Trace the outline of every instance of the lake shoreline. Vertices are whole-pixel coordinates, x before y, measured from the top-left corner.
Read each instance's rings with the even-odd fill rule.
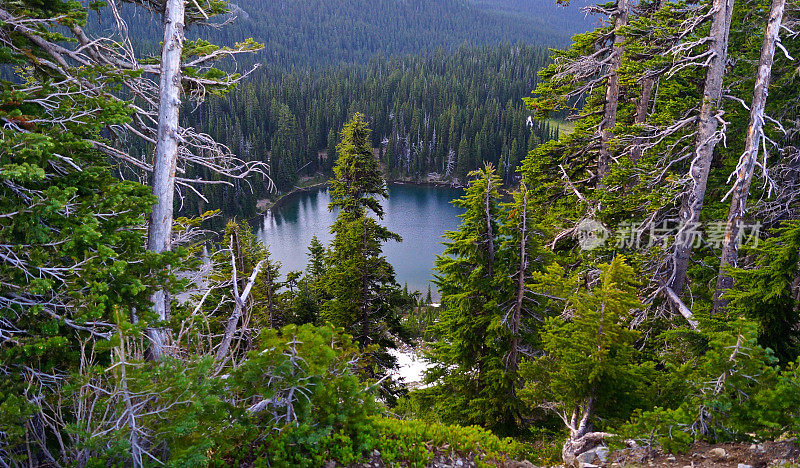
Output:
[[[293,196],[326,186],[330,183],[330,178],[323,181],[315,182],[309,185],[297,186],[291,190],[280,195],[273,201],[266,199],[258,200],[256,209],[258,217],[277,207]],[[466,188],[461,184],[456,184],[444,181],[422,181],[397,178],[399,179],[387,179],[386,184],[409,185],[424,187],[451,188]]]
[[[310,191],[328,185],[331,179],[327,179],[319,182],[313,182],[311,185],[297,186],[291,190],[280,195],[274,200],[266,199],[258,200],[256,208],[257,216],[260,216],[266,213],[294,195]]]
[[[408,284],[409,290],[425,293],[432,279],[432,271],[436,257],[443,252],[442,236],[448,232],[458,229],[463,210],[451,202],[463,196],[464,190],[446,185],[403,181],[398,183],[388,182],[389,197],[382,201],[384,216],[382,223],[386,228],[401,235],[405,242],[388,242],[383,245],[383,253],[394,268],[400,285]],[[269,248],[272,260],[281,262],[281,276],[293,271],[303,271],[307,266],[308,246],[314,236],[325,245],[329,245],[335,239],[329,228],[335,223],[338,209],[330,212],[331,192],[325,189],[321,181],[317,181],[316,188],[295,189],[293,194],[283,193],[281,200],[268,211],[250,224],[261,242]]]

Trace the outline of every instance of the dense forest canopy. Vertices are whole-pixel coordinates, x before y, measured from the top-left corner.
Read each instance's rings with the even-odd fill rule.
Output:
[[[262,52],[244,60],[248,63],[253,60],[275,67],[300,68],[366,62],[378,55],[389,57],[429,51],[442,47],[450,51],[462,45],[493,45],[503,42],[525,42],[547,47],[565,47],[572,35],[590,29],[590,20],[575,6],[560,6],[546,0],[523,1],[510,0],[277,0],[230,2],[230,15],[218,18],[217,22],[233,21],[219,28],[188,30],[188,37],[200,36],[215,43],[232,44],[249,36],[266,46]],[[138,47],[157,49],[160,39],[158,19],[141,11],[135,14],[131,11],[129,25],[137,38]],[[99,27],[107,26],[105,20]]]
[[[557,135],[555,123],[528,120],[530,113],[521,101],[538,82],[536,71],[548,63],[548,52],[535,46],[502,44],[494,47],[474,48],[462,47],[451,53],[441,49],[424,54],[391,59],[375,58],[366,65],[342,66],[315,71],[290,73],[268,67],[254,73],[237,91],[224,97],[211,99],[203,106],[185,116],[186,125],[204,130],[248,159],[269,162],[271,178],[279,192],[292,189],[301,177],[330,172],[334,162],[336,133],[354,112],[364,112],[373,130],[370,143],[376,150],[388,177],[421,180],[434,172],[441,181],[466,181],[466,175],[487,160],[499,166],[503,180],[510,183],[516,178],[515,170],[529,150]],[[210,188],[203,192],[212,201],[197,210],[222,207],[229,213],[253,213],[256,199],[271,195],[264,184],[251,188],[239,185],[221,190]]]

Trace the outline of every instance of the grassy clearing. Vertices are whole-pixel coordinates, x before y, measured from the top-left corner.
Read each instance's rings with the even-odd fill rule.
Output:
[[[559,135],[572,133],[575,129],[575,124],[572,122],[568,122],[563,120],[553,119],[548,119],[547,122],[557,127],[559,131]]]

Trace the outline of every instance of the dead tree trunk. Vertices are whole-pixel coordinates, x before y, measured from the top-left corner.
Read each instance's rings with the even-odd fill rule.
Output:
[[[702,105],[698,119],[698,132],[695,144],[695,154],[690,166],[689,173],[691,179],[689,191],[684,194],[680,214],[681,228],[676,236],[672,258],[672,274],[668,285],[677,295],[681,295],[685,285],[692,246],[692,240],[686,234],[697,227],[704,201],[715,146],[721,137],[717,130],[721,119],[722,91],[727,55],[728,40],[734,0],[714,0],[712,8],[713,13],[710,32],[711,39],[709,64],[705,80]]]
[[[183,0],[167,0],[163,16],[164,34],[162,50],[159,95],[158,133],[153,166],[152,194],[158,198],[150,217],[148,237],[148,249],[157,253],[170,251],[173,217],[173,202],[175,186],[175,175],[179,145],[179,113],[181,102],[181,58],[184,41],[185,4]],[[163,356],[166,344],[166,331],[161,328],[148,328],[147,335],[150,340],[148,356],[156,361]],[[158,290],[151,296],[154,312],[160,320],[166,320],[168,316],[169,297],[165,290]]]
[[[604,115],[600,128],[601,145],[598,166],[598,186],[603,187],[603,180],[607,174],[612,155],[610,147],[610,141],[613,137],[612,130],[617,120],[617,112],[620,90],[618,71],[622,62],[624,51],[623,42],[624,38],[619,32],[628,22],[628,0],[618,0],[616,5],[614,33],[606,92]]]
[[[647,119],[650,102],[653,98],[653,94],[655,90],[658,76],[653,74],[646,74],[642,80],[640,97],[636,104],[634,120],[634,125],[640,125],[645,123]],[[635,165],[643,153],[642,144],[644,139],[638,138],[634,140],[634,145],[631,151],[630,158],[631,162]],[[657,7],[656,12],[662,9],[667,0],[660,0]]]
[[[714,303],[714,313],[723,313],[729,301],[723,297],[724,291],[733,287],[733,279],[727,271],[728,266],[736,267],[738,256],[738,241],[754,171],[762,138],[766,104],[775,52],[787,0],[773,0],[761,52],[750,111],[749,125],[744,150],[736,170],[736,178],[730,194],[731,202],[727,220]]]
[[[636,112],[634,118],[634,125],[640,125],[645,123],[648,115],[648,109],[650,101],[652,98],[655,87],[656,77],[645,77],[642,81],[640,97],[636,105]],[[630,160],[635,165],[641,157],[643,153],[642,145],[644,141],[643,138],[636,138],[630,153]]]
[[[613,434],[602,432],[591,432],[592,425],[590,421],[594,411],[594,397],[589,397],[585,403],[573,409],[571,414],[561,414],[559,415],[565,423],[569,430],[569,436],[562,447],[562,458],[566,467],[577,467],[582,465],[578,462],[578,456],[595,448],[601,445],[607,437],[613,437]]]
[[[487,226],[487,231],[488,271],[488,275],[491,277],[494,273],[494,263],[495,255],[494,236],[492,224],[491,202],[492,184],[492,173],[491,174],[487,167],[487,184],[485,196],[485,214]]]
[[[645,77],[642,81],[640,97],[636,105],[634,120],[634,125],[640,125],[645,123],[647,119],[649,103],[653,97],[653,93],[655,89],[656,77]],[[634,143],[630,153],[630,160],[635,166],[643,154],[642,144],[644,143],[644,138],[638,137],[634,139]]]
[[[217,362],[224,363],[226,358],[239,321],[244,313],[244,306],[249,296],[251,290],[262,267],[266,260],[261,260],[254,268],[240,296],[237,269],[237,258],[241,256],[237,252],[234,241],[234,235],[232,235],[230,245],[231,255],[232,281],[234,301],[234,310],[227,322],[221,343],[215,356]]]
[[[512,341],[508,361],[508,370],[515,371],[518,369],[519,361],[519,331],[521,323],[521,317],[524,299],[525,297],[527,261],[526,243],[528,234],[527,218],[528,206],[528,193],[525,184],[522,183],[520,189],[522,193],[522,202],[520,234],[521,235],[519,261],[518,268],[518,279],[517,292],[513,315],[511,323]]]

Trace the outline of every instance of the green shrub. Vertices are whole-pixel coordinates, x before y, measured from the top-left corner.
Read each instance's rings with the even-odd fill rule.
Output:
[[[379,435],[375,448],[381,452],[384,461],[388,463],[401,461],[412,466],[424,466],[433,458],[435,449],[447,447],[448,450],[464,456],[475,454],[476,464],[486,466],[521,457],[527,454],[527,447],[509,438],[500,438],[485,429],[475,426],[468,427],[434,424],[422,421],[406,421],[388,418],[375,418],[374,423]]]
[[[234,372],[231,383],[239,398],[239,406],[248,410],[241,426],[234,429],[229,436],[242,439],[238,447],[217,456],[219,463],[239,463],[269,460],[271,466],[318,466],[323,460],[335,459],[344,464],[356,460],[371,444],[373,431],[371,417],[378,415],[379,407],[372,393],[353,372],[359,354],[350,337],[330,327],[288,325],[280,330],[264,330],[257,350],[249,353],[246,361]]]
[[[658,443],[668,451],[679,452],[686,450],[694,441],[703,440],[712,442],[745,441],[755,439],[770,439],[789,434],[797,434],[800,426],[800,373],[796,364],[781,372],[774,365],[776,360],[771,351],[758,345],[757,325],[745,320],[731,321],[727,330],[706,333],[709,339],[708,349],[699,357],[669,370],[669,372],[686,380],[688,391],[682,402],[674,408],[657,407],[647,411],[639,411],[619,432],[622,436],[642,439],[648,443]]]

